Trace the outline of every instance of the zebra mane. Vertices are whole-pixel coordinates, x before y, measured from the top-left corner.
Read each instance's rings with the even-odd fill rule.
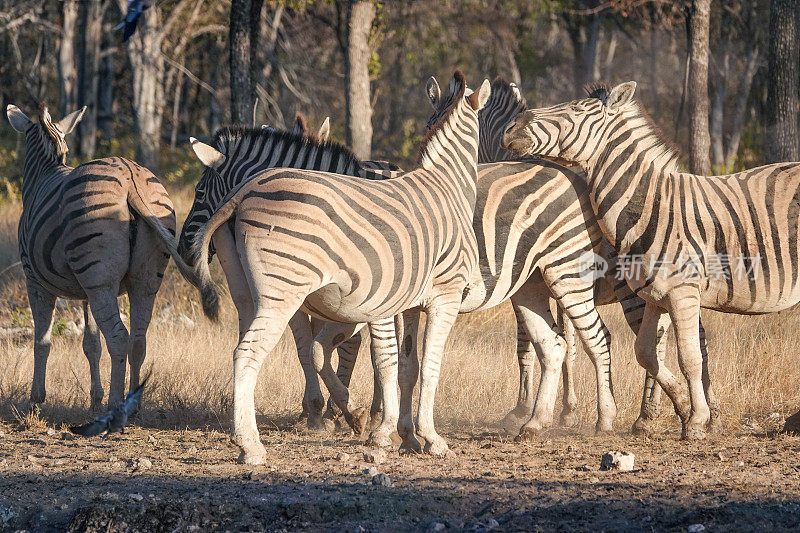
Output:
[[[653,139],[656,145],[664,149],[673,158],[676,171],[684,156],[679,147],[668,137],[664,134],[662,129],[657,125],[645,108],[637,97],[634,101],[634,105],[636,116],[644,120],[648,127],[649,132]],[[599,81],[586,85],[585,90],[588,98],[597,98],[605,105],[613,88],[612,85],[606,82]]]
[[[428,153],[428,147],[432,140],[448,125],[450,118],[463,100],[467,89],[466,80],[460,69],[458,69],[453,73],[453,78],[455,85],[453,92],[447,96],[452,99],[451,100],[439,119],[428,131],[426,135],[420,144],[417,160],[418,164],[422,165],[424,160],[431,157]]]
[[[63,134],[58,127],[53,121],[45,102],[41,102],[38,116],[40,128],[50,142],[49,145],[52,149],[54,158],[63,166],[66,162],[66,156],[68,152],[68,148]]]
[[[338,156],[341,161],[361,167],[361,162],[355,154],[347,147],[338,143],[330,141],[320,142],[314,138],[284,130],[268,128],[256,128],[239,125],[223,126],[214,133],[213,144],[222,152],[227,154],[229,145],[247,141],[254,142],[261,141],[265,142],[269,140],[282,141],[298,148],[303,147],[318,147],[325,153]]]

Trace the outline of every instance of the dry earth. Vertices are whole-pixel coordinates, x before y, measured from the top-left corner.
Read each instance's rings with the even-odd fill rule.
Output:
[[[0,444],[0,519],[5,530],[56,531],[111,531],[304,530],[349,531],[521,530],[682,531],[701,523],[708,531],[790,531],[800,529],[800,438],[774,434],[774,419],[763,420],[760,428],[699,443],[678,442],[676,431],[646,439],[624,433],[601,437],[555,430],[538,443],[519,444],[496,432],[448,432],[454,454],[446,458],[406,455],[393,451],[379,464],[368,463],[363,455],[370,450],[348,435],[305,434],[285,420],[261,419],[260,427],[269,455],[266,466],[256,468],[235,464],[236,451],[224,432],[133,427],[126,435],[78,440],[60,430],[4,428]],[[601,453],[616,448],[636,454],[634,472],[599,471]],[[373,484],[369,466],[390,477],[391,487]]]

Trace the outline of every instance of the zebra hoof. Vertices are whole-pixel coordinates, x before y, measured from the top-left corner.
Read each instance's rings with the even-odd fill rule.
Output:
[[[366,429],[369,413],[367,409],[363,407],[359,407],[351,411],[345,418],[357,438],[361,438]]]
[[[514,441],[520,443],[527,442],[531,442],[538,441],[541,436],[541,430],[531,427],[523,426],[519,433],[515,438]]]
[[[652,433],[651,421],[648,420],[641,417],[639,417],[634,423],[631,429],[631,433],[636,436],[647,437],[651,435]]]
[[[603,421],[598,421],[595,428],[595,435],[606,435],[614,433],[613,425],[611,422]]]
[[[571,412],[563,412],[560,416],[560,426],[567,428],[576,428],[579,424],[579,420],[577,416],[574,412],[570,411]]]
[[[499,421],[498,425],[510,433],[516,432],[530,419],[532,408],[528,409],[526,408],[520,409],[516,407],[503,418]]]
[[[708,424],[707,429],[710,434],[721,434],[723,429],[721,420],[718,415],[716,416],[712,416]]]
[[[373,431],[367,439],[365,444],[370,447],[387,448],[396,446],[401,444],[401,439],[397,432]]]
[[[259,443],[254,443],[247,446],[240,446],[241,450],[239,457],[237,461],[242,464],[252,465],[254,466],[266,463],[267,453],[266,455],[266,450],[262,443],[258,442]]]
[[[683,427],[682,436],[681,440],[692,441],[700,441],[706,439],[708,435],[706,430],[704,426],[691,425],[687,425]]]
[[[422,446],[418,439],[413,435],[408,435],[406,436],[401,436],[402,442],[400,446],[400,452],[405,454],[409,453],[414,454],[421,454],[423,450]]]

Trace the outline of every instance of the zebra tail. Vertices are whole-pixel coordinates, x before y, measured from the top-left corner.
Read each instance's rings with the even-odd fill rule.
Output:
[[[213,235],[217,229],[231,218],[238,204],[237,199],[233,198],[224,203],[199,230],[195,237],[192,251],[194,258],[194,272],[197,280],[204,312],[208,318],[215,321],[218,319],[219,305],[219,298],[218,289],[211,276],[209,265],[209,246]]]
[[[131,180],[133,187],[133,191],[129,190],[128,197],[128,203],[134,211],[138,213],[152,229],[156,232],[184,278],[195,287],[199,287],[194,271],[183,259],[178,253],[175,238],[161,221],[155,214],[151,208],[150,203],[146,198],[146,192],[140,188],[136,178],[134,176]]]

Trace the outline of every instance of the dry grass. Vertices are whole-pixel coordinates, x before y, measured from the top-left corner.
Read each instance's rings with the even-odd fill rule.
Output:
[[[171,264],[156,303],[154,321],[148,334],[148,355],[144,368],[152,366],[153,378],[139,423],[154,427],[229,427],[232,392],[231,356],[236,336],[235,310],[228,300],[218,326],[204,319],[196,297]],[[795,310],[762,317],[743,317],[704,312],[711,353],[711,373],[723,410],[724,423],[732,430],[747,419],[760,419],[776,412],[786,416],[800,408],[800,372],[797,349],[800,344],[800,318]],[[445,429],[466,426],[479,428],[500,418],[515,402],[517,382],[514,323],[512,310],[506,305],[486,312],[460,317],[447,348],[437,402],[437,418]],[[82,420],[88,415],[88,367],[82,351],[79,337],[54,336],[47,381],[48,398],[40,413],[29,413],[26,405],[32,373],[32,338],[0,338],[0,421],[20,425],[40,424],[42,419],[53,425]],[[299,413],[302,390],[302,375],[291,339],[286,335],[262,369],[256,398],[258,411],[270,422],[285,421]],[[638,412],[643,374],[633,358],[633,339],[616,305],[600,310],[613,335],[613,377],[619,410],[618,429],[627,430]],[[27,306],[21,270],[13,266],[0,275],[0,325],[20,324],[29,318],[14,305]],[[16,261],[16,225],[20,210],[19,204],[0,205],[0,272]],[[588,431],[596,417],[594,380],[587,357],[578,356],[580,417]],[[354,379],[354,397],[362,404],[368,403],[371,391],[367,351],[362,352]],[[167,305],[196,321],[194,329],[156,318]],[[192,196],[191,188],[170,191],[181,219],[185,216]],[[80,316],[78,304],[57,312],[56,318],[69,320]],[[677,429],[675,416],[664,416],[662,426]],[[667,364],[677,371],[672,341]],[[103,358],[104,388],[108,383],[109,361]]]

